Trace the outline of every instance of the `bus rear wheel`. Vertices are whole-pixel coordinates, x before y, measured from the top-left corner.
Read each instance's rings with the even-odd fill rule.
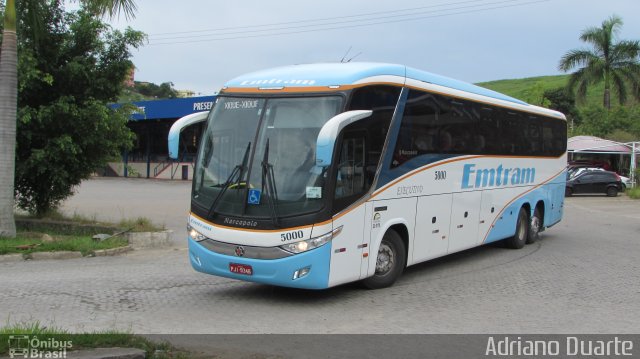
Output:
[[[373,276],[363,280],[364,286],[371,289],[376,289],[388,287],[394,284],[402,273],[406,264],[406,252],[404,243],[398,233],[393,230],[389,230],[385,234],[381,242],[377,255],[375,272]]]
[[[516,231],[513,237],[506,239],[506,245],[508,248],[517,249],[524,247],[529,234],[529,216],[525,207],[522,207],[519,212],[516,225]]]

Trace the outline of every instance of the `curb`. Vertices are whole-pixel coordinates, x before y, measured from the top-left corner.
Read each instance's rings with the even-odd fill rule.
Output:
[[[130,244],[126,246],[101,250],[96,250],[93,252],[93,256],[97,257],[106,256],[113,256],[119,254],[125,253],[133,250],[133,248]]]
[[[66,259],[81,258],[82,256],[81,252],[65,251],[59,251],[57,252],[34,252],[24,255],[25,259],[37,260],[60,259]]]
[[[23,254],[17,253],[19,254],[10,254],[0,255],[0,263],[4,263],[15,262],[24,260]]]
[[[135,249],[160,248],[164,248],[172,246],[171,235],[174,232],[171,230],[163,230],[165,231],[151,232],[129,232],[125,233],[125,237],[130,245]]]
[[[99,348],[86,350],[72,351],[66,353],[66,358],[71,359],[145,359],[147,353],[143,350],[134,348],[125,348],[116,347],[112,348]]]
[[[113,256],[134,250],[130,244],[126,246],[94,251],[90,255],[83,256],[81,252],[75,251],[42,252],[36,252],[21,254],[10,254],[0,255],[0,263],[7,263],[30,260],[60,260],[64,259],[87,258],[96,257]]]

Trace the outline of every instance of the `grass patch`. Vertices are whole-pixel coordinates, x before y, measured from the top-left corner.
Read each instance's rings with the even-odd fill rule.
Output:
[[[75,213],[71,216],[66,215],[58,211],[54,210],[42,216],[33,216],[16,214],[16,225],[24,230],[48,233],[52,231],[59,234],[92,235],[99,233],[114,233],[123,230],[128,230],[134,232],[155,232],[165,230],[164,226],[155,225],[149,218],[141,217],[130,219],[124,219],[117,223],[112,223],[97,221],[95,216],[91,217]]]
[[[79,214],[74,212],[74,214],[70,216],[63,213],[58,210],[54,209],[42,215],[18,214],[15,215],[16,218],[29,219],[37,219],[49,221],[65,221],[74,222],[80,224],[102,224],[96,220],[96,216],[89,217],[85,215]]]
[[[60,235],[52,234],[53,242],[46,242],[42,240],[42,234],[31,232],[18,232],[17,238],[4,238],[0,239],[0,254],[23,253],[63,251],[79,251],[85,256],[90,254],[97,250],[107,249],[121,247],[128,245],[128,241],[121,236],[110,238],[100,242],[95,241],[89,236]]]
[[[121,228],[130,229],[134,232],[155,232],[164,230],[164,228],[158,226],[152,223],[148,218],[143,217],[139,217],[134,219],[126,219],[119,222],[118,225]]]
[[[633,199],[640,199],[640,187],[635,187],[633,188],[628,188],[626,192],[629,197]]]
[[[91,255],[94,251],[126,246],[128,242],[122,234],[102,241],[93,240],[92,237],[97,234],[113,234],[125,231],[140,232],[156,232],[164,229],[152,223],[149,219],[142,217],[131,219],[123,220],[116,224],[110,223],[98,222],[93,218],[89,218],[76,214],[71,217],[62,214],[58,211],[53,211],[44,216],[36,217],[16,215],[17,238],[0,238],[0,255],[16,253],[27,254],[35,252],[71,251],[80,252],[85,256]],[[51,237],[48,241],[43,238],[45,234]]]
[[[5,355],[9,353],[9,335],[26,335],[31,338],[37,336],[38,340],[42,342],[49,340],[60,342],[70,342],[72,346],[71,350],[98,348],[120,347],[127,348],[135,348],[144,350],[147,353],[146,358],[156,358],[160,359],[167,358],[185,359],[193,357],[189,353],[177,350],[168,343],[164,342],[160,343],[155,342],[140,336],[125,332],[111,331],[101,331],[97,332],[73,334],[63,329],[43,326],[37,322],[29,324],[19,324],[11,325],[0,328],[0,355]],[[23,343],[21,347],[26,346]]]

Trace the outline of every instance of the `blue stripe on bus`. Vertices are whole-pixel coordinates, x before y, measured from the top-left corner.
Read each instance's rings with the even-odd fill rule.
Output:
[[[331,251],[331,242],[319,248],[285,258],[269,260],[238,257],[220,254],[211,251],[189,238],[189,255],[192,266],[196,271],[223,277],[272,285],[288,287],[311,289],[323,289],[328,288]],[[253,268],[253,276],[245,275],[229,272],[229,263],[249,265]],[[293,276],[294,272],[305,267],[311,267],[309,274],[294,281]]]
[[[532,207],[529,216],[533,215],[536,205],[540,201],[544,201],[544,209],[543,225],[547,227],[561,221],[563,208],[565,184],[562,179],[566,176],[563,172],[550,181],[516,199],[502,210],[498,215],[498,218],[503,217],[494,222],[491,230],[487,233],[483,243],[489,243],[511,237],[515,234],[517,217],[520,209],[526,202]]]

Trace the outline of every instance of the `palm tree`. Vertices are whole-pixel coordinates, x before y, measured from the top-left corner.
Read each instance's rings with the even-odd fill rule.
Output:
[[[6,0],[3,35],[0,51],[0,237],[15,237],[16,233],[14,214],[14,199],[15,156],[17,97],[17,45],[16,22],[17,22],[15,0]],[[107,15],[112,17],[123,12],[127,18],[133,18],[136,9],[135,0],[81,0],[87,7],[99,15]],[[33,8],[40,0],[23,0],[24,8]],[[29,20],[37,22],[39,18],[31,16]]]
[[[15,164],[16,122],[17,96],[17,46],[15,0],[7,0],[5,11],[4,25],[2,41],[0,52],[0,237],[15,237],[16,231],[13,213],[14,209],[14,186]]]
[[[559,69],[566,72],[576,67],[583,66],[571,75],[567,86],[572,91],[576,90],[576,99],[584,100],[588,86],[604,81],[603,106],[609,110],[611,106],[611,88],[617,94],[620,104],[624,104],[628,98],[627,88],[631,85],[632,95],[636,100],[640,100],[640,64],[638,60],[640,53],[640,41],[624,41],[615,42],[616,37],[623,22],[620,17],[614,15],[602,22],[601,27],[590,27],[583,31],[580,37],[581,40],[592,45],[594,49],[576,49],[568,51],[561,59]]]

